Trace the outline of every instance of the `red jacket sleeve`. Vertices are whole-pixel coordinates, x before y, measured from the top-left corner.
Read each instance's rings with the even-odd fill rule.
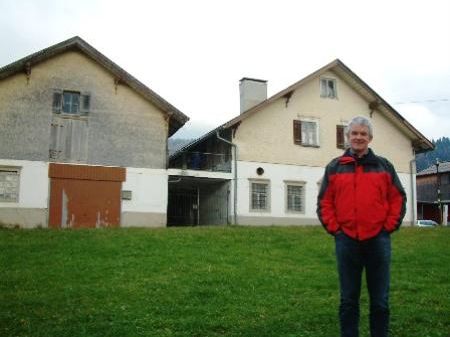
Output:
[[[399,228],[404,217],[406,212],[406,194],[395,170],[393,166],[389,162],[389,169],[391,177],[391,182],[390,186],[388,190],[388,196],[389,210],[387,220],[385,225],[385,229],[389,232],[393,232]]]
[[[334,187],[333,180],[330,176],[330,169],[328,165],[322,180],[320,191],[318,196],[317,205],[317,214],[320,221],[327,232],[334,235],[339,229],[339,224],[337,223],[336,216],[334,200],[335,196],[335,191]]]

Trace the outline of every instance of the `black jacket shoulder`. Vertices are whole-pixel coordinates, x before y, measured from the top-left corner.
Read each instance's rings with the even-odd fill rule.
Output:
[[[395,170],[394,166],[389,160],[384,157],[376,155],[376,156],[378,160],[386,169],[388,171],[392,173],[393,172],[395,172]]]

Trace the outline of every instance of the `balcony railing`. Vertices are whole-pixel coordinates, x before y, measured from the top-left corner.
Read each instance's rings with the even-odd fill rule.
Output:
[[[213,153],[195,152],[182,152],[179,156],[170,163],[170,168],[176,168],[194,170],[199,170],[217,172],[231,172],[231,156],[228,154]]]

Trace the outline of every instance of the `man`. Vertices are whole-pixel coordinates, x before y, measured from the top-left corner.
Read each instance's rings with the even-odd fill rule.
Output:
[[[359,307],[362,273],[364,268],[370,300],[370,332],[372,337],[388,337],[389,307],[388,303],[391,253],[390,233],[399,228],[405,213],[406,195],[393,166],[387,159],[376,155],[368,146],[374,136],[372,126],[368,118],[357,116],[350,121],[346,133],[350,146],[341,157],[335,158],[327,165],[318,198],[317,213],[322,224],[329,233],[335,236],[335,242],[340,288],[340,300],[339,313],[341,337],[357,337],[359,324]]]

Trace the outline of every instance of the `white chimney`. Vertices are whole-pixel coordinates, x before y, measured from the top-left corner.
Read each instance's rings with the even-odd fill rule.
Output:
[[[239,84],[240,96],[240,114],[247,110],[255,106],[263,101],[267,99],[267,81],[258,79],[248,78],[245,77],[240,80]]]

